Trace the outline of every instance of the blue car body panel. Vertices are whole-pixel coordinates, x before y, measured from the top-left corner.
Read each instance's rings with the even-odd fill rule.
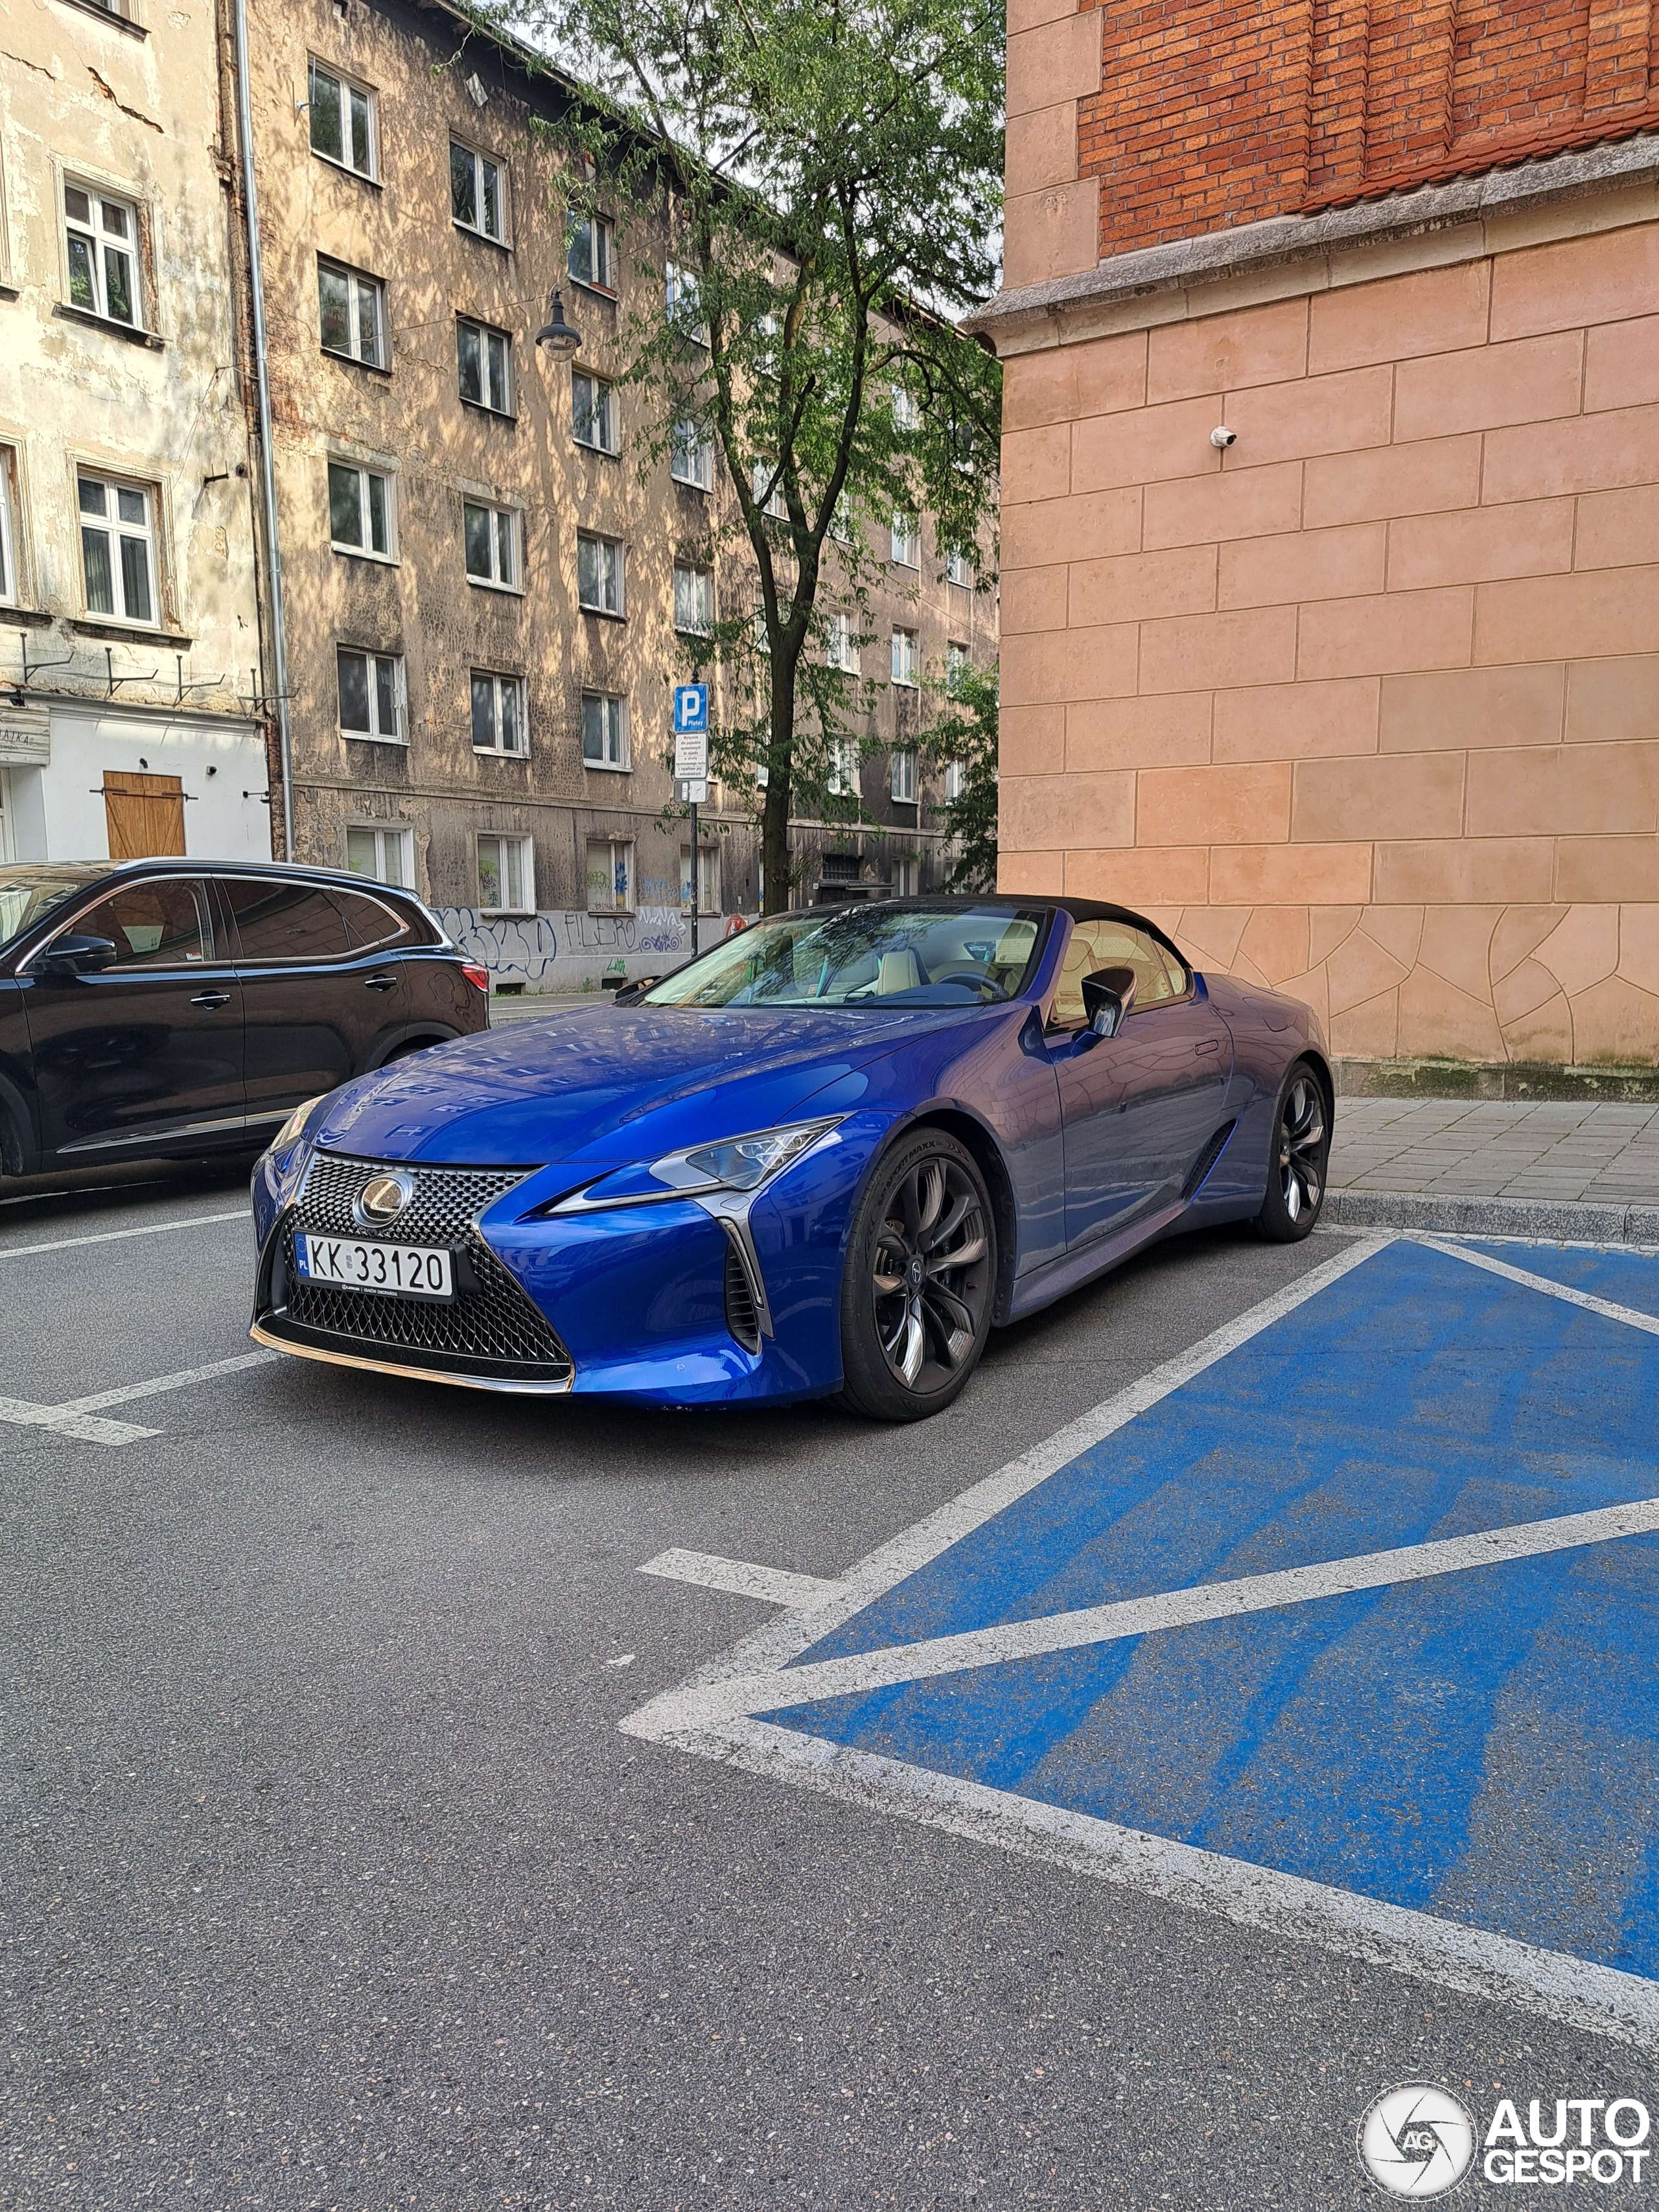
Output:
[[[1316,1019],[1302,1006],[1233,979],[1194,976],[1185,1000],[1130,1017],[1115,1040],[1044,1031],[1070,923],[1062,912],[1024,995],[1002,1004],[812,1011],[609,1005],[569,1009],[429,1051],[331,1093],[295,1140],[264,1154],[252,1180],[260,1268],[254,1322],[262,1340],[283,1344],[283,1273],[302,1186],[313,1161],[404,1168],[418,1189],[477,1175],[501,1190],[476,1213],[477,1243],[556,1334],[568,1363],[563,1389],[672,1405],[782,1401],[829,1393],[841,1386],[841,1298],[847,1241],[871,1167],[898,1133],[921,1121],[944,1123],[975,1153],[991,1190],[999,1231],[998,1321],[1026,1315],[1172,1230],[1255,1214],[1263,1202],[1279,1085],[1291,1062],[1305,1054],[1328,1073]],[[770,1332],[747,1346],[734,1334],[726,1300],[733,1238],[696,1199],[665,1196],[647,1170],[664,1156],[762,1129],[823,1121],[835,1125],[749,1202],[746,1230],[769,1307]],[[287,1348],[428,1374],[421,1355],[291,1342]],[[442,1379],[491,1381],[452,1366]]]

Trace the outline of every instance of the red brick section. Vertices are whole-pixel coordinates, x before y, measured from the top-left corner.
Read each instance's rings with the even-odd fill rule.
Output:
[[[1103,40],[1103,90],[1079,103],[1079,173],[1102,178],[1100,252],[1104,256],[1281,214],[1311,210],[1659,127],[1659,5],[1653,0],[1097,0]]]

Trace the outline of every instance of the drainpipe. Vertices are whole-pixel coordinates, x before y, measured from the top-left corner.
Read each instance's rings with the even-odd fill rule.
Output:
[[[241,143],[252,308],[252,331],[257,379],[264,515],[270,571],[270,599],[282,785],[284,858],[291,862],[295,857],[295,818],[287,662],[257,195],[252,148],[246,0],[234,0],[235,55],[239,131]]]

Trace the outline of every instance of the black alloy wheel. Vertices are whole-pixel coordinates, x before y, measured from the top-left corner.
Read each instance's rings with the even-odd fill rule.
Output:
[[[1306,1060],[1296,1062],[1286,1077],[1279,1101],[1266,1195],[1256,1224],[1259,1232],[1271,1242],[1297,1242],[1310,1233],[1322,1210],[1325,1194],[1330,1139],[1330,1118],[1321,1079]]]
[[[860,1206],[849,1244],[842,1298],[844,1397],[854,1410],[872,1419],[908,1421],[940,1411],[960,1394],[982,1352],[989,1330],[996,1275],[995,1224],[983,1176],[967,1149],[943,1130],[924,1129],[901,1141],[878,1166]]]

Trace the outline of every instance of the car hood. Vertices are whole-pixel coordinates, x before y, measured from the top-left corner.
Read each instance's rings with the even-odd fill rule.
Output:
[[[801,1115],[814,1095],[910,1038],[986,1017],[980,1010],[930,1009],[811,1013],[741,1008],[605,1007],[573,1009],[434,1048],[342,1089],[313,1133],[324,1148],[370,1158],[476,1165],[539,1165],[562,1160],[611,1164],[774,1125]]]

